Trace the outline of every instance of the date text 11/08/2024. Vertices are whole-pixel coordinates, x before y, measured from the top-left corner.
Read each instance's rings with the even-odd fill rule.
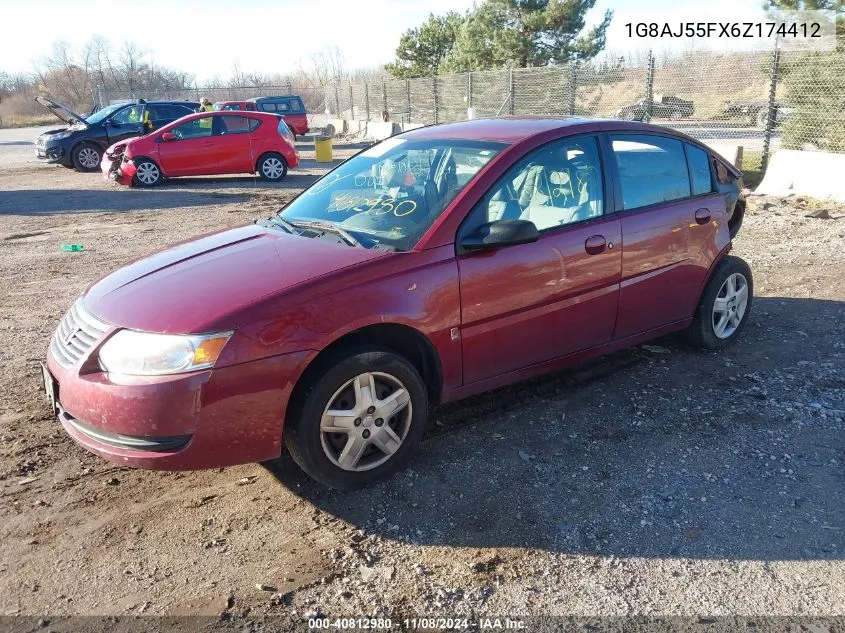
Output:
[[[467,618],[433,617],[407,618],[395,622],[388,618],[308,618],[308,629],[315,630],[388,630],[395,628],[400,628],[404,630],[466,630],[470,629],[487,630],[525,630],[525,622],[520,619],[490,617],[473,620]]]

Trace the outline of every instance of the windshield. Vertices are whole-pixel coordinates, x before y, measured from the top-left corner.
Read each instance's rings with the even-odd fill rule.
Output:
[[[461,140],[410,140],[392,137],[354,156],[306,190],[280,213],[280,217],[294,224],[300,221],[314,221],[329,222],[355,236],[365,247],[380,244],[399,250],[409,250],[480,170],[507,145],[501,143]]]
[[[107,106],[102,109],[87,117],[84,119],[90,124],[96,124],[103,121],[118,110],[128,105],[124,103],[122,104],[115,104]]]

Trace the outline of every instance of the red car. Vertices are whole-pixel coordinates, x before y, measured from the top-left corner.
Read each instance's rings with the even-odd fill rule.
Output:
[[[258,173],[264,180],[279,181],[286,176],[288,169],[298,166],[299,158],[292,135],[283,120],[274,115],[262,113],[203,112],[183,117],[149,135],[113,144],[106,151],[100,166],[104,176],[124,185],[150,187],[168,177],[248,173]]]
[[[376,144],[341,164],[268,220],[202,237],[136,261],[91,285],[65,315],[51,341],[44,373],[45,386],[66,431],[83,447],[119,464],[167,470],[209,468],[276,458],[284,446],[307,474],[331,487],[346,488],[364,486],[405,465],[424,433],[430,406],[469,396],[682,329],[703,348],[720,349],[735,340],[747,322],[752,300],[752,275],[747,263],[728,254],[745,209],[740,173],[704,145],[678,132],[636,122],[581,119],[481,119],[417,129]]]
[[[259,97],[244,101],[221,101],[213,104],[213,110],[259,111],[274,113],[283,117],[295,136],[299,136],[309,133],[309,128],[306,109],[300,97],[287,95],[289,96],[265,97]]]

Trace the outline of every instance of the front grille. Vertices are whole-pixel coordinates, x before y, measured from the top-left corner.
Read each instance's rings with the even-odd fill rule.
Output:
[[[71,367],[84,357],[91,348],[109,328],[108,324],[102,322],[92,315],[85,307],[81,299],[78,299],[62,319],[51,340],[50,349],[54,357],[59,364],[67,368]]]

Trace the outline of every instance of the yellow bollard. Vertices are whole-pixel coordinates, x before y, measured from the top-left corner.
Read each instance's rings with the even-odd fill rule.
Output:
[[[331,137],[317,137],[315,140],[315,146],[316,162],[326,163],[327,162],[332,162],[333,158]]]

